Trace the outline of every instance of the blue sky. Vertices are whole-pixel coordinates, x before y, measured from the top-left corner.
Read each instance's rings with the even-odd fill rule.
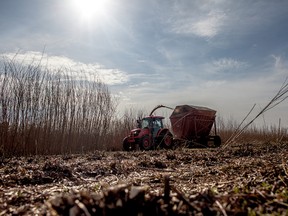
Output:
[[[12,56],[18,51],[18,58],[38,58],[44,51],[50,65],[56,67],[67,66],[72,67],[79,73],[98,74],[118,99],[120,110],[133,108],[150,110],[158,104],[162,104],[173,107],[179,104],[206,106],[218,110],[218,115],[226,119],[242,120],[256,102],[256,114],[274,96],[288,75],[288,0],[242,0],[238,1],[222,0],[96,0],[51,0],[47,1],[31,0],[1,0],[0,5],[0,54],[6,56]],[[274,124],[281,118],[284,125],[288,125],[288,102],[284,101],[259,119],[259,123]]]

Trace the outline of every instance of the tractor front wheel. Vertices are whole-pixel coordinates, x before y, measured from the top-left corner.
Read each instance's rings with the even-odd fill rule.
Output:
[[[128,142],[128,137],[126,137],[123,141],[123,150],[126,151],[131,151],[135,150],[135,144],[133,143]]]
[[[149,135],[144,135],[146,136],[143,136],[141,140],[140,147],[142,150],[151,150],[152,148],[152,143],[150,138]]]

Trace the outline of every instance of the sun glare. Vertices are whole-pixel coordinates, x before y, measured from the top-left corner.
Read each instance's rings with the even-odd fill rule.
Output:
[[[103,18],[104,15],[106,15],[107,11],[109,5],[108,4],[109,0],[73,0],[73,5],[76,11],[77,11],[80,18],[86,21],[90,21],[95,19],[98,18]]]

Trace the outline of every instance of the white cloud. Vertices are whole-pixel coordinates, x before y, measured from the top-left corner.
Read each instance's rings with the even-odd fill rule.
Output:
[[[87,64],[82,62],[78,62],[66,57],[62,56],[51,56],[39,52],[35,52],[29,51],[31,52],[19,53],[3,53],[1,56],[18,62],[25,65],[38,65],[40,62],[40,65],[46,67],[52,72],[56,70],[62,69],[69,72],[69,75],[75,79],[86,80],[92,80],[96,78],[100,78],[100,80],[106,84],[111,85],[126,83],[129,78],[127,73],[115,68],[106,68],[102,65],[97,63]]]
[[[247,66],[247,63],[239,61],[234,59],[228,58],[222,58],[220,59],[219,59],[215,61],[212,62],[213,66],[215,66],[217,70],[224,70],[233,69],[237,69]]]
[[[212,38],[218,34],[221,30],[221,28],[225,21],[227,17],[225,13],[220,11],[216,11],[211,10],[207,14],[196,16],[194,16],[190,14],[186,14],[186,13],[180,17],[175,18],[177,19],[172,24],[172,30],[174,33],[181,34],[193,34],[200,37],[207,38],[207,39]]]
[[[288,63],[284,61],[283,57],[282,56],[272,55],[272,57],[275,61],[274,64],[274,68],[275,72],[279,75],[284,75],[288,76]]]
[[[219,12],[215,12],[211,11],[207,16],[201,20],[199,20],[192,25],[190,29],[196,35],[201,37],[205,37],[210,38],[216,36],[219,32],[222,25],[225,20],[226,16],[224,13]]]
[[[245,62],[230,58],[222,58],[215,60],[205,65],[207,72],[212,73],[219,73],[227,71],[232,71],[246,68],[249,65],[247,64],[249,63]]]

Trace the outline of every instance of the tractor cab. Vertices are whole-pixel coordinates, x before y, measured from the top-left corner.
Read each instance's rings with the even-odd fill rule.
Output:
[[[146,129],[148,128],[152,134],[153,138],[155,138],[157,134],[160,129],[163,129],[163,121],[161,121],[165,118],[161,116],[147,116],[149,117],[145,117],[141,120],[139,121],[138,119],[138,127],[141,129]]]
[[[173,139],[172,135],[167,128],[164,128],[163,123],[163,121],[161,121],[165,118],[161,116],[148,116],[137,120],[137,128],[131,130],[130,135],[124,138],[123,143],[123,149],[127,151],[128,150],[132,150],[136,148],[137,145],[141,148],[139,149],[148,150],[154,148],[155,148],[160,145],[164,147],[170,147],[171,144],[172,146],[172,139]]]

